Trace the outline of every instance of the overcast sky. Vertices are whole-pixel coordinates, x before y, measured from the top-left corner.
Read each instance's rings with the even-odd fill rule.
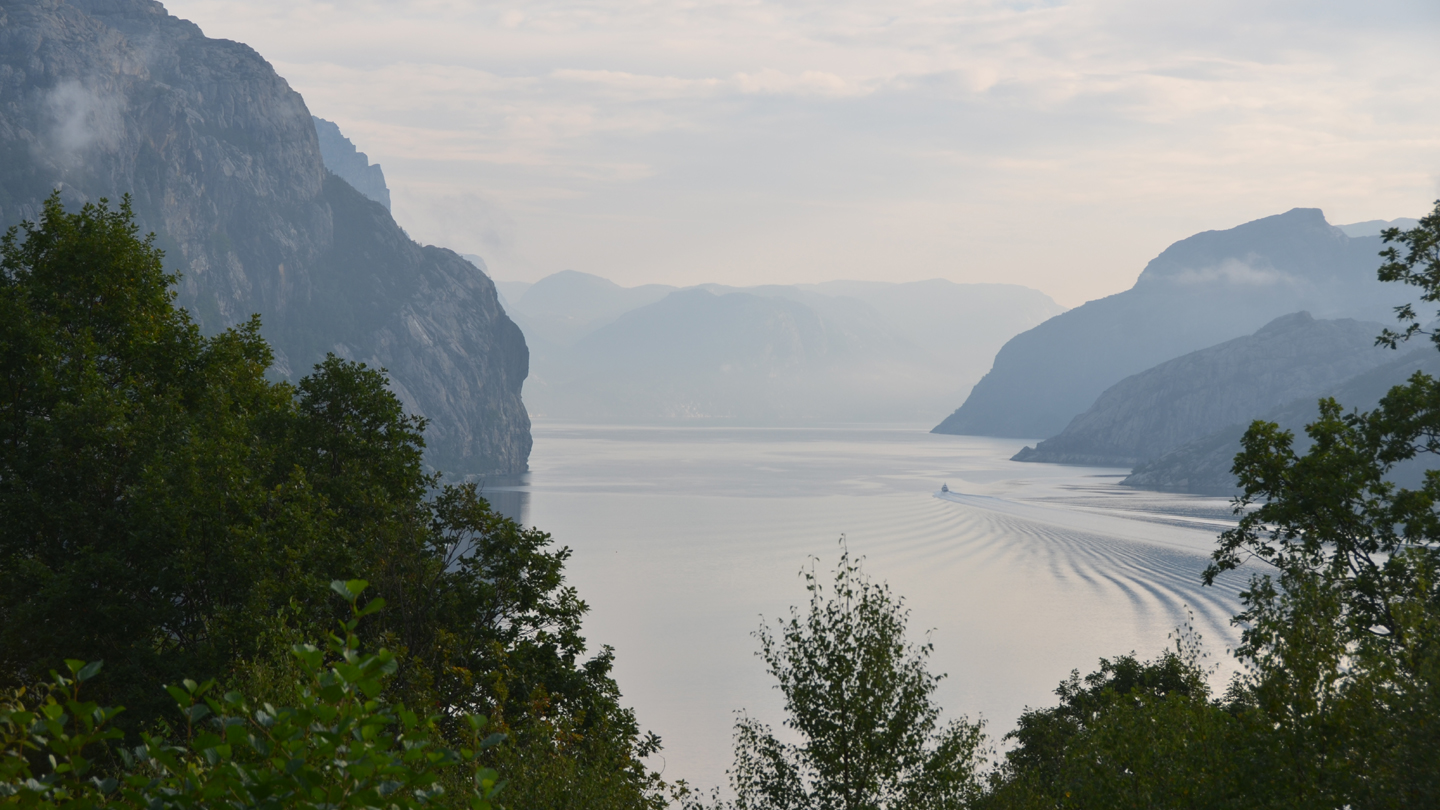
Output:
[[[1033,286],[1070,305],[1128,288],[1146,261],[1176,239],[1298,207],[1322,207],[1332,224],[1422,215],[1440,194],[1440,6],[1436,0],[1090,0],[1043,2],[596,0],[484,3],[449,0],[169,0],[166,7],[215,36],[247,42],[265,56],[320,116],[332,120],[387,173],[397,219],[416,239],[483,255],[499,280],[534,280],[565,268],[597,273],[624,284],[804,282],[841,278],[1009,282]]]

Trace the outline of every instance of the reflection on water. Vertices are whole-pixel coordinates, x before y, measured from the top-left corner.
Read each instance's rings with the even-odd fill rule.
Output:
[[[504,516],[522,524],[528,524],[530,494],[529,489],[530,473],[516,475],[493,475],[468,477],[465,481],[476,483],[480,493],[495,511]]]
[[[1192,613],[1216,664],[1226,665],[1241,574],[1208,589],[1198,581],[1217,533],[1231,521],[1226,500],[1139,492],[1115,486],[1122,470],[1008,462],[1024,441],[931,435],[922,428],[785,429],[599,427],[537,424],[528,478],[485,482],[486,494],[499,508],[547,531],[574,550],[568,576],[592,609],[585,628],[593,644],[617,648],[616,678],[643,725],[664,737],[666,776],[705,786],[723,783],[734,711],[743,708],[778,727],[783,716],[751,635],[762,617],[772,622],[805,598],[798,571],[816,557],[822,567],[833,564],[841,534],[873,575],[907,598],[915,637],[932,628],[934,670],[950,673],[936,696],[949,713],[984,716],[995,737],[1009,729],[1024,706],[1050,704],[1054,686],[1074,668],[1089,672],[1098,657],[1133,651],[1149,657],[1171,643],[1166,637]]]

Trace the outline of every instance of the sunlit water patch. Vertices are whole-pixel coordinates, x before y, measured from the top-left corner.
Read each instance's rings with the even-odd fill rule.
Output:
[[[724,783],[735,710],[744,708],[778,726],[781,706],[750,636],[762,617],[773,622],[806,597],[798,571],[816,556],[824,568],[834,563],[841,534],[871,573],[907,599],[916,638],[932,629],[933,669],[949,673],[937,696],[950,715],[984,716],[993,735],[1005,733],[1026,705],[1049,705],[1055,685],[1073,669],[1091,671],[1099,657],[1132,651],[1151,657],[1172,642],[1166,637],[1192,615],[1217,664],[1227,665],[1240,576],[1203,588],[1199,579],[1219,531],[1231,523],[1226,500],[1137,492],[1115,485],[1124,470],[1010,463],[1022,441],[931,435],[922,428],[783,429],[594,427],[537,424],[530,473],[523,481],[491,484],[492,495],[575,551],[568,575],[592,609],[585,628],[592,643],[616,647],[616,677],[643,725],[663,736],[665,775],[703,786]]]

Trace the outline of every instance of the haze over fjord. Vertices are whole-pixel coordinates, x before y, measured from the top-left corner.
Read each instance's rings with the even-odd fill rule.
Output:
[[[398,219],[417,239],[484,256],[496,278],[533,281],[565,268],[594,273],[626,286],[821,282],[838,278],[1016,283],[1038,288],[1068,307],[1128,288],[1145,262],[1178,239],[1302,207],[1318,207],[1337,223],[1417,215],[1440,193],[1440,90],[1433,84],[1440,8],[1429,2],[1220,2],[1191,7],[1130,2],[812,3],[795,4],[544,2],[508,5],[180,0],[167,6],[213,35],[246,42],[266,56],[319,116],[332,120],[386,168]]]

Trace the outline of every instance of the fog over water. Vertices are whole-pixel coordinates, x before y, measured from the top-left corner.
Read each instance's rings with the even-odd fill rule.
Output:
[[[1008,730],[1025,705],[1049,705],[1055,685],[1073,669],[1092,671],[1098,658],[1134,650],[1148,658],[1163,649],[1191,609],[1222,680],[1234,667],[1227,650],[1238,634],[1229,624],[1243,575],[1205,589],[1199,579],[1218,532],[1231,522],[1226,500],[1141,492],[1115,486],[1124,470],[1008,462],[1025,441],[928,434],[925,426],[832,428],[604,427],[539,423],[527,481],[515,488],[490,487],[492,494],[574,551],[567,576],[592,608],[585,627],[591,644],[615,646],[617,681],[643,726],[663,736],[665,775],[707,788],[723,782],[730,755],[733,712],[742,708],[778,728],[784,715],[751,635],[763,616],[772,622],[806,598],[799,572],[812,556],[832,567],[841,533],[872,574],[908,600],[914,640],[933,627],[933,671],[949,673],[937,696],[948,715],[984,716],[994,738]]]

